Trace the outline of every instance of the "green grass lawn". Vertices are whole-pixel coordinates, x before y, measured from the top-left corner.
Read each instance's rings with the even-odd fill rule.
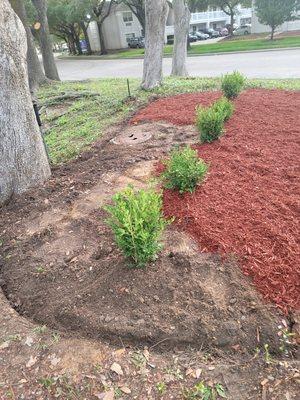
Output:
[[[127,83],[126,79],[121,78],[115,79],[100,79],[81,82],[63,82],[50,84],[42,87],[39,93],[39,103],[42,107],[42,118],[46,130],[45,139],[48,147],[51,160],[53,164],[60,164],[75,157],[101,136],[109,126],[120,121],[142,105],[146,104],[150,96],[154,94],[162,96],[191,92],[220,89],[220,78],[174,78],[170,77],[165,79],[162,87],[150,92],[146,92],[139,89],[140,81],[136,79],[130,79],[130,86],[133,99],[128,100]],[[292,79],[288,80],[247,80],[246,87],[251,88],[261,87],[266,88],[274,88],[294,90],[300,90],[300,79]]]
[[[276,39],[272,41],[264,38],[246,40],[245,37],[237,38],[234,40],[226,40],[210,44],[200,44],[192,45],[188,53],[191,55],[196,55],[225,52],[246,51],[269,49],[277,48],[300,47],[300,36],[293,36],[289,37],[285,37]],[[129,49],[105,56],[110,59],[120,58],[143,57],[144,49]],[[173,45],[165,45],[164,55],[171,55],[173,50]]]

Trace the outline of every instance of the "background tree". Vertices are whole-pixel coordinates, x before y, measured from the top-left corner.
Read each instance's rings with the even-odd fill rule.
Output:
[[[145,31],[145,0],[120,0],[131,9],[132,13],[136,16],[142,27],[143,33],[144,35]]]
[[[0,205],[4,204],[15,194],[21,193],[32,187],[43,183],[50,175],[50,170],[42,139],[33,110],[31,97],[28,84],[26,59],[27,47],[26,33],[23,24],[14,12],[8,0],[0,0],[0,79],[1,83],[0,100]]]
[[[259,22],[271,27],[271,40],[273,40],[275,30],[281,25],[285,22],[295,19],[295,14],[300,8],[300,0],[256,0],[255,5],[255,9]]]
[[[40,64],[31,30],[29,26],[25,6],[23,0],[10,0],[10,3],[16,13],[21,20],[25,29],[26,33],[27,43],[27,57],[28,77],[31,94],[34,95],[40,84],[44,83],[47,80]]]
[[[103,33],[103,24],[105,20],[109,15],[111,11],[113,6],[117,4],[117,0],[93,0],[92,10],[96,18],[98,29],[100,41],[101,50],[101,54],[103,55],[107,54],[106,46]]]
[[[230,36],[233,33],[234,19],[238,12],[238,8],[237,7],[239,4],[246,7],[251,7],[252,2],[250,1],[252,0],[208,0],[208,5],[218,7],[225,13],[229,16],[230,16]]]
[[[187,76],[186,60],[187,58],[187,43],[190,24],[190,16],[191,14],[189,10],[188,4],[186,0],[173,0],[174,20],[174,43],[172,65],[172,75],[179,76]]]
[[[71,5],[72,14],[74,19],[78,24],[82,31],[86,44],[87,50],[87,54],[91,56],[92,52],[90,42],[88,34],[88,27],[91,21],[92,7],[92,1],[90,0],[72,0]]]
[[[188,6],[191,13],[200,12],[198,11],[203,11],[207,10],[209,4],[209,0],[187,0]]]
[[[166,0],[147,0],[145,4],[146,25],[145,26],[145,51],[143,73],[143,78],[141,87],[146,90],[154,88],[161,85],[162,79],[162,67],[164,43],[164,38],[168,7]]]
[[[48,23],[47,12],[47,0],[31,0],[36,10],[37,14],[38,21],[40,24],[39,35],[44,67],[46,77],[52,80],[59,80],[59,77],[54,58],[52,41],[50,35]]]

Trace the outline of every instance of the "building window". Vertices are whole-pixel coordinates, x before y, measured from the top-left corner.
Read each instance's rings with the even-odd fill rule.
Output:
[[[128,43],[130,39],[135,38],[135,33],[128,33],[130,34],[125,34],[125,36],[127,43]]]
[[[133,20],[133,16],[132,12],[128,11],[130,12],[123,12],[123,20],[125,23],[128,22],[132,22]]]

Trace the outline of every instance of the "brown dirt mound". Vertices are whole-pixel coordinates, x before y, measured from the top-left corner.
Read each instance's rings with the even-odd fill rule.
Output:
[[[140,125],[140,129],[147,129],[151,135],[149,141],[127,146],[107,142],[88,159],[69,165],[69,170],[55,176],[40,197],[37,190],[20,203],[12,204],[4,210],[1,221],[5,234],[0,282],[11,304],[23,315],[41,324],[95,338],[102,337],[114,340],[120,345],[120,340],[138,344],[149,343],[170,348],[176,344],[181,347],[187,344],[215,352],[219,347],[228,351],[236,350],[252,352],[258,344],[257,337],[261,340],[260,344],[269,343],[273,350],[279,349],[277,331],[279,316],[264,304],[236,265],[234,260],[224,263],[217,257],[199,254],[198,247],[183,234],[172,230],[167,234],[165,251],[153,265],[149,265],[146,270],[130,270],[115,247],[111,232],[104,223],[105,215],[99,208],[110,199],[114,191],[130,183],[139,187],[144,186],[156,161],[175,144],[194,141],[197,134],[193,127],[180,127],[164,124],[152,124],[152,131],[149,126]],[[115,135],[132,135],[132,126],[125,129],[121,127]]]
[[[164,191],[164,208],[167,216],[177,216],[177,225],[195,237],[203,251],[216,252],[223,254],[235,254],[239,256],[244,272],[252,277],[256,286],[266,299],[273,301],[286,313],[291,309],[300,309],[299,228],[299,186],[300,122],[299,118],[300,102],[300,92],[252,90],[244,93],[235,101],[235,113],[226,126],[226,133],[220,140],[208,145],[198,145],[197,149],[201,158],[210,163],[210,171],[207,181],[192,195],[180,196],[176,191]],[[159,100],[140,112],[135,119],[166,120],[175,123],[193,123],[195,105],[203,100],[216,97],[215,93],[209,95],[199,94],[190,94]]]
[[[199,254],[196,245],[182,234],[172,230],[165,237],[166,248],[159,259],[144,270],[130,270],[113,243],[113,238],[109,229],[101,223],[105,218],[105,214],[97,212],[86,221],[82,220],[75,221],[67,227],[67,231],[57,237],[47,237],[35,243],[31,243],[33,258],[28,259],[27,270],[7,271],[4,275],[10,298],[20,312],[38,322],[63,331],[72,331],[94,338],[102,337],[118,343],[121,338],[124,343],[155,344],[161,341],[164,347],[190,345],[214,352],[217,347],[230,351],[238,349],[252,353],[258,344],[257,331],[263,344],[268,342],[273,350],[278,350],[277,322],[280,320],[263,304],[235,264],[234,260],[224,263],[218,258],[209,255]],[[72,242],[73,254],[66,255],[65,249],[70,247]]]

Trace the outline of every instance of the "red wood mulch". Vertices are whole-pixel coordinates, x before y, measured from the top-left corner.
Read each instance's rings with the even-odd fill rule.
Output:
[[[226,126],[226,133],[220,140],[210,144],[196,145],[200,157],[210,163],[210,173],[205,183],[192,194],[180,195],[174,191],[168,190],[164,191],[164,211],[167,216],[176,216],[176,224],[196,238],[202,251],[217,252],[224,254],[234,253],[238,255],[244,272],[252,277],[255,285],[265,298],[272,301],[286,313],[291,309],[300,309],[300,279],[299,208],[300,106],[300,92],[272,91],[255,89],[242,93],[235,103],[236,111]],[[147,119],[163,120],[179,124],[192,124],[194,120],[194,108],[199,103],[207,103],[216,98],[216,93],[202,93],[181,95],[156,101],[143,110],[135,117],[135,121]]]

